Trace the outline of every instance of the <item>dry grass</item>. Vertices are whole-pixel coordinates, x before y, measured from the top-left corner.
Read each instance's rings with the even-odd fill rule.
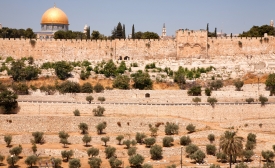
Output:
[[[259,78],[257,75],[250,73],[246,74],[243,78],[244,82],[244,84],[254,84],[258,83],[258,77],[259,79],[259,83],[265,83],[266,80],[268,76],[268,74],[264,74],[259,76]]]

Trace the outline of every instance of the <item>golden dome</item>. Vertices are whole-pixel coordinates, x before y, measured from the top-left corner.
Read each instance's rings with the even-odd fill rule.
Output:
[[[47,10],[43,15],[41,19],[41,24],[63,24],[68,25],[69,23],[67,15],[60,9],[54,6],[54,7]]]

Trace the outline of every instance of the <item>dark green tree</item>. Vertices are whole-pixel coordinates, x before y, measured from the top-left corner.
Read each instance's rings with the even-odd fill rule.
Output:
[[[97,83],[94,87],[94,91],[97,93],[99,93],[103,91],[104,89],[103,85],[99,83]]]
[[[121,23],[119,22],[116,28],[116,38],[120,38],[119,39],[123,38],[123,29]]]
[[[15,164],[19,161],[19,157],[17,156],[8,156],[6,160],[7,160],[7,163],[13,167],[14,167]]]
[[[91,147],[93,148],[89,148],[87,151],[88,156],[91,157],[89,156],[94,157],[99,155],[99,149],[97,148]]]
[[[215,155],[216,154],[216,150],[217,150],[215,145],[209,144],[207,145],[206,146],[206,153],[209,155]]]
[[[102,134],[104,129],[107,127],[106,123],[102,122],[103,123],[99,123],[96,127],[98,134]]]
[[[106,136],[107,137],[102,137],[101,140],[102,141],[104,142],[105,147],[107,147],[107,142],[110,141],[110,137]]]
[[[65,61],[60,61],[56,62],[54,67],[55,71],[55,73],[59,79],[63,80],[67,79],[70,75],[69,73],[73,70],[73,68],[70,64]]]
[[[105,151],[106,158],[108,159],[114,156],[115,156],[116,148],[109,146],[107,148],[106,146],[104,153]]]
[[[133,23],[132,28],[132,39],[135,39],[135,28]]]
[[[128,76],[124,75],[119,75],[114,79],[113,83],[113,87],[116,88],[123,89],[125,90],[130,89],[130,78]]]
[[[147,73],[141,72],[143,71],[138,71],[137,73],[130,75],[133,77],[134,85],[133,83],[134,88],[136,88],[142,90],[148,90],[152,89],[153,84],[149,74]]]
[[[42,132],[40,132],[36,131],[38,132],[33,132],[32,135],[34,138],[34,143],[40,143],[40,144],[44,143],[44,136],[43,138],[44,133]]]
[[[122,38],[125,39],[126,39],[126,34],[125,25],[123,23],[123,29]]]
[[[9,151],[10,154],[13,155],[17,156],[21,154],[22,152],[22,146],[20,145],[16,147],[14,147],[11,149]]]
[[[11,143],[12,139],[12,136],[10,135],[6,135],[4,136],[4,140],[5,142],[7,147],[9,147]]]
[[[95,157],[91,158],[88,162],[90,166],[90,168],[101,168],[101,166],[102,160],[100,158],[96,158]]]
[[[13,110],[17,108],[18,106],[17,98],[18,98],[17,94],[14,93],[14,92],[7,90],[2,90],[4,91],[0,91],[0,106],[4,111],[5,114],[11,114]]]
[[[143,33],[141,38],[144,39],[159,39],[159,35],[157,33],[153,32],[150,32],[148,31]]]
[[[83,132],[80,133],[85,134],[88,132],[88,125],[85,123],[81,123],[78,125],[79,129]]]
[[[187,145],[191,144],[192,141],[191,140],[189,136],[182,136],[180,139],[180,145],[186,146]]]
[[[115,157],[111,157],[109,160],[109,161],[111,168],[120,168],[122,164],[122,161],[118,159]]]
[[[88,82],[84,83],[81,87],[81,93],[92,93],[93,91],[93,85],[92,87],[91,83]]]
[[[173,137],[167,136],[163,138],[163,147],[170,147],[174,144],[171,143],[175,141],[174,140]]]
[[[146,139],[146,135],[143,133],[137,132],[135,138],[137,142],[138,143],[142,144],[144,140],[145,137]]]
[[[68,150],[70,151],[65,150],[60,152],[62,153],[61,154],[62,158],[65,158],[68,163],[69,159],[73,156],[73,150]]]
[[[165,134],[167,135],[171,135],[178,134],[179,126],[174,123],[166,123],[165,128]]]
[[[151,159],[156,160],[162,159],[162,147],[158,145],[154,144],[156,145],[151,146],[150,150],[151,158]]]
[[[92,37],[91,38],[96,40],[99,39],[100,39],[100,35],[99,31],[93,30],[92,35],[91,33]]]
[[[269,75],[265,83],[267,88],[270,92],[270,96],[275,95],[275,74],[273,73],[274,74],[269,74]]]
[[[190,144],[186,147],[185,151],[186,149],[186,152],[189,156],[196,152],[198,150],[199,150],[198,146],[194,144]]]
[[[89,25],[86,31],[86,39],[91,39],[91,37],[90,34],[91,36],[90,31],[90,27]]]
[[[190,155],[190,157],[191,159],[196,161],[198,163],[203,163],[203,161],[206,156],[204,152],[200,150],[197,150],[197,151]]]
[[[91,96],[87,96],[86,99],[87,102],[88,100],[89,104],[91,104],[91,102],[94,98]]]
[[[105,65],[103,69],[104,73],[104,74],[107,78],[110,77],[115,77],[116,76],[117,68],[113,61],[114,60],[109,60]]]
[[[71,159],[69,162],[69,168],[80,168],[81,166],[80,159],[79,159],[73,158],[75,159]]]
[[[244,82],[238,79],[239,80],[234,81],[234,85],[235,85],[237,91],[241,91],[242,86],[243,88]]]
[[[28,156],[25,161],[26,164],[32,168],[32,166],[36,164],[38,160],[38,157],[35,155],[30,155],[32,156]]]
[[[130,157],[129,156],[129,160],[128,158],[130,164],[135,167],[141,167],[141,166],[144,161],[144,157],[142,155],[138,154],[134,155]]]
[[[144,144],[146,144],[146,147],[150,147],[155,144],[156,140],[155,138],[151,137],[149,138],[145,138],[144,140]]]
[[[58,88],[59,92],[63,94],[68,93],[80,93],[80,87],[79,83],[78,83],[71,81],[66,81],[62,83],[58,86]]]

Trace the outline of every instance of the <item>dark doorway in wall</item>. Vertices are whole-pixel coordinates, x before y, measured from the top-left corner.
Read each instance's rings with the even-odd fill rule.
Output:
[[[126,56],[125,55],[124,60],[130,60],[130,57]]]
[[[145,98],[150,98],[150,94],[148,93],[146,93],[145,96]]]

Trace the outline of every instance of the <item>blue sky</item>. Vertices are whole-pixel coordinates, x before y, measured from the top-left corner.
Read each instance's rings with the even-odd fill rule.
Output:
[[[110,35],[111,31],[118,22],[125,24],[126,28],[126,34],[130,34],[132,25],[135,24],[135,31],[152,31],[161,34],[163,23],[167,24],[166,25],[168,35],[174,35],[176,30],[184,28],[195,30],[206,29],[206,24],[209,23],[210,31],[214,31],[215,26],[220,31],[230,34],[240,33],[245,30],[247,30],[254,25],[260,25],[269,24],[270,20],[275,20],[275,0],[134,0],[84,0],[78,1],[74,0],[4,0],[0,2],[0,22],[4,27],[19,28],[31,28],[35,31],[40,31],[40,21],[43,14],[46,10],[54,6],[54,3],[67,14],[70,24],[70,30],[77,31],[82,31],[85,24],[88,24],[92,30],[96,30],[105,35]]]

